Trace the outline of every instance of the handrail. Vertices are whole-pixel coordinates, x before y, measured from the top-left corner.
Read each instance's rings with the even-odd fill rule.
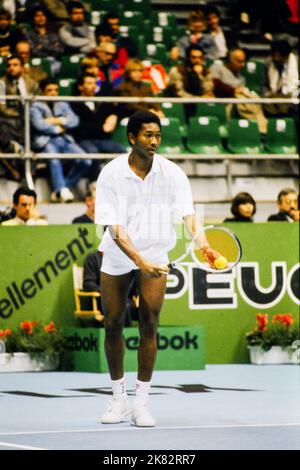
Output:
[[[114,102],[118,101],[120,103],[161,103],[184,104],[202,103],[231,104],[293,104],[297,105],[300,104],[299,98],[263,98],[259,97],[249,98],[213,98],[191,97],[182,98],[174,97],[132,97],[110,96],[87,97],[83,96],[66,96],[50,97],[41,95],[29,95],[26,97],[22,97],[18,95],[0,95],[0,101],[11,100],[19,100],[24,102],[28,101],[32,102],[39,101],[52,102],[52,101],[81,102],[91,101],[92,102]]]

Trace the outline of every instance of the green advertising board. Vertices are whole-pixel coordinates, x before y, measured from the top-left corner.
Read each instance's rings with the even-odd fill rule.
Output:
[[[181,268],[169,277],[166,297],[160,320],[161,326],[193,326],[202,325],[205,331],[207,363],[236,363],[249,362],[245,339],[245,333],[254,327],[256,312],[263,312],[272,314],[283,313],[292,313],[296,319],[299,315],[299,224],[277,223],[260,224],[228,224],[240,238],[243,248],[243,256],[239,265],[232,273],[222,274],[208,274],[192,266]],[[86,255],[96,249],[99,243],[95,225],[80,225],[33,227],[0,227],[0,328],[16,327],[23,320],[53,321],[62,326],[72,327],[78,325],[74,315],[74,300],[72,274],[72,263],[82,265]],[[172,253],[173,259],[182,253],[183,245],[182,240]]]
[[[157,336],[158,352],[155,368],[157,370],[197,370],[204,369],[205,363],[204,329],[201,325],[192,327],[161,327]],[[105,356],[104,345],[105,329],[97,328],[65,328],[64,332],[68,340],[68,343],[73,353],[74,363],[74,369],[77,371],[94,372],[108,372],[108,368]],[[125,328],[124,333],[125,348],[126,348],[124,363],[125,371],[137,371],[137,354],[139,342],[139,333],[137,328]]]

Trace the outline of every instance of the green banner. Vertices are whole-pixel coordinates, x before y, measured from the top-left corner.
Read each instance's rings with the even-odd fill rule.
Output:
[[[169,276],[167,293],[160,321],[161,326],[186,326],[203,325],[205,330],[207,363],[230,363],[249,362],[245,339],[245,333],[254,327],[256,312],[276,313],[291,313],[297,318],[299,313],[299,224],[277,223],[263,224],[228,224],[240,238],[243,249],[243,257],[238,267],[230,274],[208,274],[192,266],[178,269],[174,275]],[[74,313],[74,301],[72,271],[72,263],[82,265],[86,255],[96,249],[99,243],[94,224],[79,225],[36,227],[0,227],[0,327],[12,328],[25,320],[38,320],[45,323],[51,320],[62,326],[78,326]],[[172,254],[173,259],[182,254],[185,245],[181,240]]]
[[[205,363],[204,330],[202,326],[194,327],[161,327],[157,336],[158,352],[155,368],[155,370],[199,370],[205,368]],[[108,368],[105,356],[104,345],[105,334],[104,329],[88,328],[65,328],[64,331],[73,354],[74,362],[74,369],[77,371],[92,372],[108,372]],[[137,371],[137,354],[139,343],[139,333],[137,328],[125,328],[124,333],[125,347],[126,349],[124,363],[125,371]]]

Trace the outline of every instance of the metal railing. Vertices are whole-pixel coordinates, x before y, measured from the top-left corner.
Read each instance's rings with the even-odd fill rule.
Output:
[[[249,98],[199,98],[195,97],[191,98],[153,97],[120,97],[116,96],[104,97],[95,97],[61,96],[56,97],[40,96],[30,96],[22,97],[18,95],[0,95],[0,103],[5,103],[5,101],[19,100],[23,106],[24,114],[24,149],[18,154],[0,153],[0,158],[9,159],[22,159],[25,163],[25,176],[28,186],[33,189],[34,185],[31,169],[31,161],[41,159],[45,160],[54,159],[78,159],[79,154],[41,153],[37,153],[32,150],[31,145],[30,108],[32,103],[37,101],[52,102],[60,101],[71,102],[86,102],[86,101],[98,103],[112,102],[123,103],[151,103],[194,104],[198,103],[207,104],[211,103],[216,104],[288,104],[299,105],[299,98],[263,98],[259,97]],[[226,161],[228,191],[231,196],[232,177],[230,165],[231,161],[244,160],[274,160],[298,160],[298,154],[279,155],[277,154],[257,154],[253,155],[245,154],[192,154],[189,153],[185,154],[165,154],[166,157],[173,160],[190,160],[194,161],[213,160]],[[89,154],[83,153],[81,158],[104,160],[109,160],[115,158],[117,154],[100,153],[94,154]]]

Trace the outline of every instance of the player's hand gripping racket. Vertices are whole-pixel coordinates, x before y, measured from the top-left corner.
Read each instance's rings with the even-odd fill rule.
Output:
[[[202,229],[209,245],[204,245],[203,249],[200,249],[195,240],[199,233],[195,234],[191,242],[187,247],[186,252],[181,256],[169,264],[169,269],[174,269],[177,265],[184,266],[194,264],[207,272],[216,273],[224,273],[230,271],[237,265],[241,258],[242,254],[241,244],[235,234],[227,228],[212,226],[208,226]],[[185,261],[185,260],[190,255],[193,262]]]

